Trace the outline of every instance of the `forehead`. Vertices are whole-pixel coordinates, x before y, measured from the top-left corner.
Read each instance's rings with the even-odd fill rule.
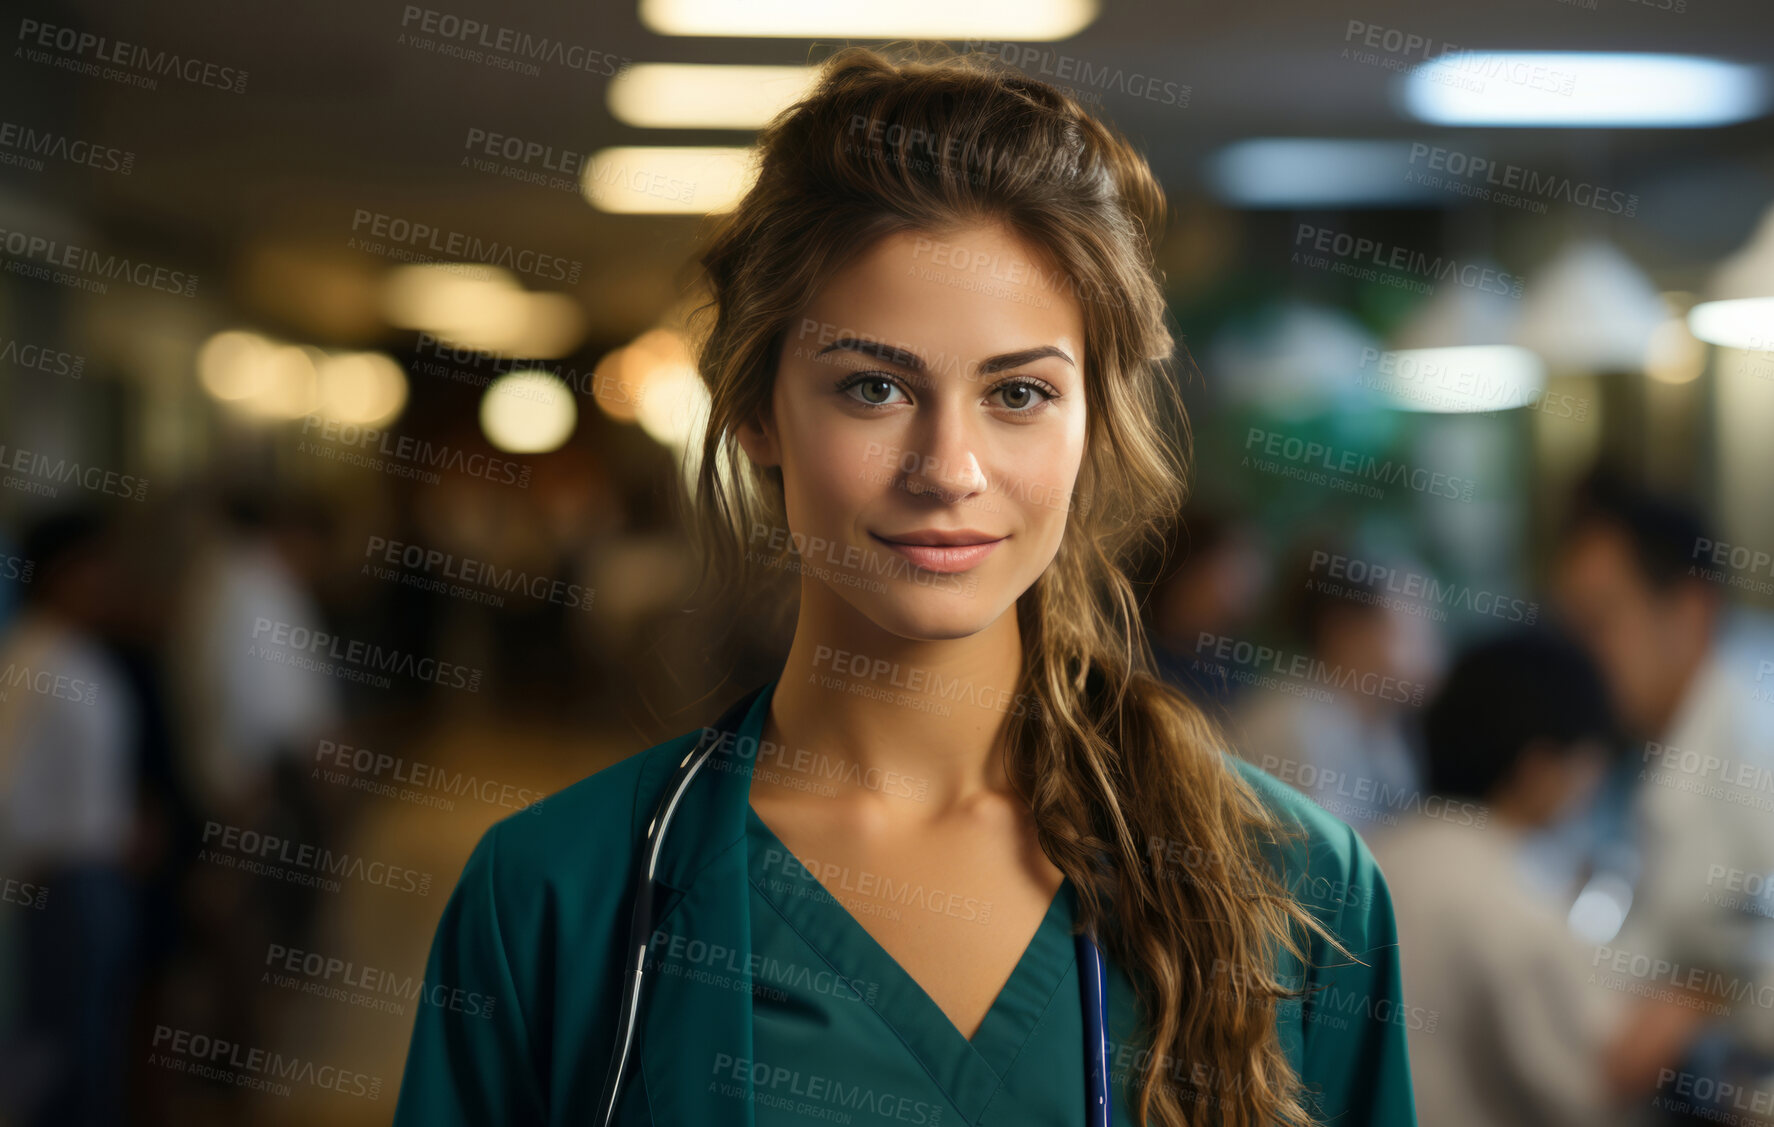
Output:
[[[969,363],[983,356],[1045,344],[1057,345],[1083,364],[1084,315],[1077,293],[1048,255],[1002,226],[981,224],[940,233],[905,231],[883,236],[848,264],[816,295],[796,329],[803,337],[815,332],[827,341],[844,335],[873,339],[931,356]]]

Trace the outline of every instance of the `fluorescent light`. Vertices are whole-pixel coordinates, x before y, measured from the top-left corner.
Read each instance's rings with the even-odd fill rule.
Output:
[[[307,345],[285,344],[274,347],[267,358],[266,384],[258,394],[242,402],[249,410],[273,418],[294,419],[315,412],[322,404],[319,367],[328,357],[320,349]]]
[[[708,394],[698,374],[688,343],[680,333],[667,328],[654,328],[606,356],[593,375],[598,405],[614,420],[637,423],[660,443],[682,450],[705,427],[709,404]]]
[[[655,370],[648,380],[645,394],[638,405],[637,420],[645,432],[661,444],[682,451],[706,429],[710,401],[706,388],[692,365],[678,364]]]
[[[641,0],[639,12],[642,23],[657,34],[672,35],[798,38],[808,36],[947,39],[988,37],[994,40],[1047,41],[1070,37],[1089,25],[1098,13],[1097,0],[976,0],[963,4],[948,0],[746,0]]]
[[[270,359],[275,344],[259,334],[241,330],[225,330],[212,335],[198,351],[197,368],[201,384],[212,397],[227,402],[248,400],[260,394],[270,383]]]
[[[1695,306],[1688,314],[1688,326],[1695,337],[1719,345],[1753,351],[1766,351],[1774,349],[1774,297],[1760,297],[1705,302]]]
[[[508,373],[492,381],[483,394],[479,415],[483,433],[496,448],[509,453],[544,453],[559,449],[572,434],[577,422],[577,409],[567,385],[557,376],[544,370],[527,369]]]
[[[1470,51],[1450,53],[1413,69],[1402,81],[1402,108],[1421,121],[1450,125],[1613,127],[1691,127],[1724,125],[1759,116],[1766,105],[1766,84],[1759,68],[1705,57],[1641,53]]]
[[[751,149],[742,147],[633,146],[605,148],[591,155],[581,176],[581,191],[590,204],[602,211],[626,214],[698,214],[730,210],[743,195],[751,181]]]
[[[423,264],[396,268],[386,277],[381,297],[384,316],[395,326],[426,331],[451,344],[480,351],[538,358],[553,358],[568,354],[584,335],[584,317],[577,301],[565,294],[526,291],[509,272],[496,267],[467,264]]]
[[[628,125],[646,128],[711,128],[756,129],[805,94],[817,75],[817,68],[806,66],[762,66],[683,64],[637,64],[625,70],[610,82],[606,100],[614,118]]]
[[[1709,280],[1707,288],[1709,300],[1696,305],[1689,311],[1688,324],[1695,337],[1721,346],[1766,353],[1774,350],[1774,205],[1765,210],[1749,242],[1719,265]]]
[[[408,388],[405,373],[391,357],[381,352],[352,352],[329,355],[319,366],[322,403],[321,412],[328,417],[344,422],[367,426],[381,426],[397,418],[407,402]]]
[[[1509,345],[1471,345],[1386,351],[1364,350],[1360,383],[1393,409],[1424,412],[1467,413],[1506,410],[1534,404],[1544,392],[1546,372],[1539,358],[1528,349]]]
[[[1412,181],[1409,141],[1265,138],[1236,142],[1215,153],[1208,162],[1208,178],[1217,195],[1228,203],[1253,208],[1369,205],[1374,206],[1426,201],[1444,197]]]

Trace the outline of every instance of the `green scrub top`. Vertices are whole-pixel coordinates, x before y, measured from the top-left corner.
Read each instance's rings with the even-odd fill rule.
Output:
[[[1084,1121],[1085,1082],[1082,1001],[1072,931],[1077,895],[1069,879],[1063,881],[1032,939],[972,1039],[965,1038],[939,1006],[748,806],[747,835],[752,902],[754,1062],[757,1127],[803,1127],[810,1120],[867,1125],[968,1123],[989,1127],[1075,1127]],[[888,911],[921,910],[865,897],[858,903]]]
[[[756,846],[783,848],[749,806],[751,776],[775,681],[761,688],[678,802],[671,827],[651,864],[658,891],[645,994],[615,1122],[626,1127],[743,1127],[804,1121],[917,1123],[990,1125],[1083,1123],[1084,1053],[1081,999],[1071,933],[1076,891],[1066,882],[981,1029],[970,1042],[846,910],[795,881],[794,866],[770,861]],[[636,856],[672,773],[705,734],[695,729],[628,758],[492,825],[478,842],[444,908],[428,956],[393,1127],[578,1127],[592,1122],[616,1040],[617,1013],[632,954],[626,949]],[[1220,752],[1271,810],[1303,836],[1262,848],[1288,888],[1360,961],[1349,963],[1316,936],[1309,943],[1309,968],[1281,953],[1275,973],[1311,992],[1310,1000],[1278,1007],[1277,1035],[1319,1121],[1339,1127],[1407,1127],[1416,1123],[1406,1048],[1407,1029],[1433,1029],[1436,1016],[1404,1006],[1390,893],[1371,852],[1350,826],[1245,760]],[[1114,1122],[1134,1127],[1129,1096],[1149,1055],[1138,1034],[1139,1002],[1122,969],[1107,959],[1105,995]],[[1183,1094],[1191,1077],[1211,1090],[1241,1078],[1200,1076],[1191,1062],[1167,1060],[1157,1079]],[[1149,844],[1153,864],[1189,880],[1188,859],[1160,839]]]

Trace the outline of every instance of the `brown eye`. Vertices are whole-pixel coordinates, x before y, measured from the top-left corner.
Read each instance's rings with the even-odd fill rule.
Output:
[[[863,374],[849,379],[840,385],[839,390],[845,395],[861,405],[873,408],[889,406],[908,400],[896,400],[889,398],[896,393],[903,393],[895,381],[882,375]]]
[[[893,389],[893,385],[885,379],[871,378],[860,382],[856,387],[863,389],[861,398],[866,402],[876,405],[886,402]]]
[[[1003,405],[1014,413],[1033,413],[1042,405],[1056,396],[1038,384],[1026,381],[1013,381],[999,386],[993,393],[1002,397]]]

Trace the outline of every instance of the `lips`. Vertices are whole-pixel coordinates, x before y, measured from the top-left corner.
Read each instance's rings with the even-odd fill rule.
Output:
[[[869,533],[875,540],[919,567],[932,572],[951,573],[969,570],[985,559],[1007,536],[995,536],[974,530],[919,530],[896,534],[891,538]]]

